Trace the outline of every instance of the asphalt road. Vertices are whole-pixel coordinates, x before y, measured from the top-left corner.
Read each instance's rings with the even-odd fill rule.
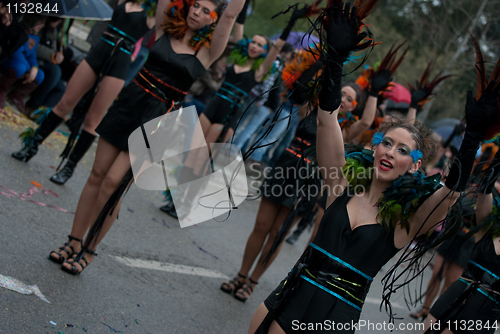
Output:
[[[119,219],[97,249],[98,255],[80,276],[71,276],[47,259],[50,251],[62,245],[70,231],[74,212],[80,194],[89,174],[95,151],[95,144],[83,159],[72,178],[65,186],[57,186],[48,180],[53,173],[66,140],[62,134],[56,132],[41,146],[38,154],[28,163],[17,162],[9,155],[21,147],[18,136],[29,122],[7,113],[0,116],[0,171],[0,276],[0,286],[13,283],[6,276],[28,285],[37,285],[50,304],[35,295],[25,295],[11,290],[12,286],[0,288],[0,333],[217,333],[246,333],[253,312],[287,273],[304,249],[310,232],[306,231],[295,245],[285,244],[276,261],[261,279],[254,293],[245,304],[219,290],[220,284],[228,278],[234,276],[239,268],[246,240],[254,224],[259,201],[246,201],[223,223],[212,221],[181,229],[178,222],[157,209],[162,205],[162,192],[142,190],[133,185],[124,199]],[[382,289],[379,275],[375,278],[361,318],[375,325],[388,321],[387,313],[379,311]],[[396,321],[396,327],[415,325],[404,302],[402,293],[396,293],[392,298],[394,310],[402,319]],[[364,327],[356,333],[388,332]],[[395,330],[399,333],[421,333],[421,330]],[[35,193],[33,181],[43,186]],[[430,270],[426,268],[425,277],[429,278]],[[67,131],[64,125],[59,130]]]

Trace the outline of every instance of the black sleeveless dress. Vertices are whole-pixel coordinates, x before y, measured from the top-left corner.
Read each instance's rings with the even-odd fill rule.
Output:
[[[241,106],[241,102],[248,94],[254,86],[258,83],[255,79],[255,71],[252,70],[236,74],[234,70],[234,66],[230,66],[227,71],[225,79],[221,86],[221,87],[209,103],[203,113],[208,118],[212,124],[223,124],[223,125],[234,129],[241,114],[237,112]]]
[[[195,54],[176,54],[172,48],[169,35],[164,34],[153,44],[147,61],[132,83],[122,90],[117,101],[112,106],[95,131],[102,137],[122,151],[128,151],[128,137],[139,126],[170,111],[176,103],[182,100],[191,86],[206,70]],[[147,83],[153,81],[160,90],[155,90]]]
[[[500,319],[500,294],[489,291],[484,286],[499,291],[500,285],[499,281],[500,275],[500,255],[496,254],[491,234],[487,234],[478,242],[474,246],[471,257],[461,278],[453,283],[440,297],[432,307],[429,313],[437,319],[439,319],[443,322],[442,327],[448,327],[450,324],[450,329],[456,333],[495,333],[495,328],[486,328],[486,324],[493,326],[495,321]],[[475,281],[480,281],[483,286],[478,289],[472,291],[463,305],[454,305],[455,301],[462,296],[467,295],[466,289],[470,286],[471,279]],[[492,286],[488,286],[488,281],[496,276],[497,283]],[[490,275],[485,275],[483,269],[489,270]],[[449,309],[452,313],[448,314]],[[479,324],[478,328],[475,324]]]
[[[143,35],[147,33],[150,29],[147,25],[147,17],[145,11],[127,13],[125,9],[127,1],[116,7],[113,13],[111,22],[99,41],[91,50],[85,59],[97,75],[116,77],[120,79],[125,79],[128,72],[131,61],[131,54],[133,53],[135,44]]]
[[[337,258],[336,262],[342,265],[344,274],[334,274],[330,276],[352,281],[357,277],[373,278],[384,264],[399,251],[394,244],[394,231],[387,232],[381,224],[362,225],[352,230],[346,206],[353,194],[347,187],[343,194],[334,201],[326,210],[313,243],[306,250],[305,254],[313,247],[329,258]],[[316,265],[311,265],[317,260],[313,258],[303,261],[310,264],[301,270],[305,274],[300,276],[295,285],[290,292],[286,305],[279,306],[282,301],[282,289],[291,283],[289,274],[287,284],[286,279],[274,290],[264,302],[268,310],[281,308],[275,319],[286,333],[297,332],[311,332],[294,329],[294,323],[324,323],[325,320],[344,324],[357,323],[360,316],[362,304],[358,307],[349,301],[349,297],[342,297],[343,291],[323,282],[320,284],[305,273]],[[354,333],[354,329],[331,330],[324,328],[313,333]],[[296,265],[292,271],[297,271],[301,267]],[[323,272],[329,273],[325,263]],[[316,272],[322,272],[321,268],[316,268]],[[364,291],[368,293],[369,284]]]

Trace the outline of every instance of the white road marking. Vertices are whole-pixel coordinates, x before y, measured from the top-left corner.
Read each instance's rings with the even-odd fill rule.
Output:
[[[228,280],[231,278],[217,271],[198,267],[181,265],[162,262],[127,258],[126,257],[112,256],[119,262],[131,267],[142,268],[184,274],[199,276],[209,277],[214,278],[220,278]]]
[[[381,303],[381,300],[376,298],[368,297],[365,299],[365,303],[373,304],[378,305],[382,304]],[[391,302],[392,307],[395,308],[406,309],[403,305],[393,302]]]

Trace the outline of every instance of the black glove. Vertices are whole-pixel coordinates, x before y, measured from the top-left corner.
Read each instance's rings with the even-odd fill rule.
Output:
[[[386,69],[380,72],[378,71],[374,73],[374,76],[371,83],[371,86],[369,94],[371,96],[378,97],[380,91],[387,87],[391,80],[392,76],[392,74],[390,70]]]
[[[247,11],[248,11],[248,7],[250,0],[246,0],[244,5],[236,20],[236,23],[243,24],[245,23]]]
[[[350,14],[350,5],[348,2],[343,10],[342,4],[338,7],[330,6],[328,15],[329,19],[329,24],[326,29],[327,53],[329,58],[344,62],[345,62],[351,52],[355,49],[359,42],[367,36],[366,31],[358,35],[359,27],[359,22],[357,18],[357,10],[354,6]]]
[[[478,101],[475,100],[470,90],[468,91],[465,112],[467,125],[464,137],[458,154],[453,164],[445,183],[446,187],[455,191],[461,191],[465,190],[469,176],[472,170],[476,153],[483,138],[489,127],[493,125],[497,115],[497,103],[495,95],[487,89]]]
[[[313,78],[316,74],[323,66],[323,62],[321,59],[304,71],[299,78],[295,82],[293,91],[291,92],[290,99],[292,99],[295,104],[304,104],[310,96],[309,91],[309,85]]]
[[[499,149],[488,167],[484,173],[483,181],[482,181],[478,191],[479,192],[487,194],[491,194],[493,190],[496,181],[500,175],[500,149]]]
[[[280,39],[286,41],[296,21],[301,18],[304,17],[307,11],[307,7],[306,5],[301,9],[297,9],[296,5],[293,9],[293,10],[292,14],[287,24],[280,37]]]
[[[414,108],[418,111],[420,111],[421,107],[421,105],[419,105],[419,101],[420,102],[426,98],[429,94],[429,90],[426,86],[420,87],[417,85],[414,90],[411,91],[411,99],[410,108]]]
[[[330,6],[328,9],[328,17],[329,23],[325,30],[327,34],[326,39],[327,43],[326,52],[321,55],[325,65],[321,79],[321,89],[318,95],[320,108],[326,111],[334,111],[339,107],[342,99],[341,92],[343,63],[347,60],[349,53],[355,49],[358,44],[367,34],[365,33],[358,34],[359,28],[359,23],[357,17],[357,10],[354,6],[350,14],[350,5],[348,2],[343,9],[343,4],[337,7]]]

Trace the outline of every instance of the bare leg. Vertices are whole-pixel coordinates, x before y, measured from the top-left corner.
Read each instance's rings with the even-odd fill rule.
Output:
[[[90,175],[80,197],[72,226],[71,235],[79,239],[83,239],[91,223],[89,212],[92,212],[95,207],[101,185],[106,175],[120,152],[119,149],[109,143],[100,137],[98,144],[94,164]],[[79,252],[81,248],[81,243],[74,240],[69,243],[74,248],[75,252]],[[59,257],[52,252],[50,256],[56,259]]]
[[[98,90],[91,104],[88,112],[85,118],[83,129],[91,134],[96,135],[95,129],[101,121],[105,113],[110,107],[122,89],[124,84],[124,80],[109,76],[105,76],[101,82]]]
[[[244,277],[240,276],[247,276],[252,266],[261,250],[266,238],[272,227],[280,208],[279,206],[264,198],[262,198],[259,208],[254,228],[247,241],[244,253],[241,267],[239,271],[241,275],[237,275],[234,280],[223,283],[223,287],[225,284],[229,289],[234,290],[244,282]]]
[[[118,155],[102,182],[94,209],[92,210],[89,218],[91,223],[95,222],[106,203],[119,186],[123,178],[130,168],[130,161],[128,152],[121,151]],[[114,222],[118,213],[121,201],[121,198],[120,201],[115,208],[112,215],[108,215],[105,220],[97,240],[92,240],[90,250],[93,251],[109,230]],[[92,262],[93,256],[87,252],[84,256],[88,263]],[[63,265],[69,269],[71,269],[73,263],[64,262]],[[74,263],[80,271],[82,266],[77,262]]]
[[[91,89],[97,79],[97,75],[96,74],[85,60],[82,60],[69,81],[67,87],[63,96],[57,105],[53,108],[53,112],[59,117],[63,118],[73,110],[77,104],[87,91]]]
[[[448,262],[448,267],[446,272],[445,281],[441,290],[440,296],[441,295],[448,289],[450,285],[456,281],[462,274],[465,268],[461,266],[457,263],[453,262]]]
[[[446,276],[446,273],[449,262],[445,263],[444,262],[444,257],[438,254],[433,268],[433,272],[428,284],[426,293],[424,303],[421,310],[416,313],[409,314],[416,319],[423,317],[427,315],[434,300],[439,291],[442,279]],[[442,273],[440,275],[440,270],[444,263],[444,266]]]
[[[235,292],[235,296],[237,299],[244,300],[248,299],[260,278],[272,263],[279,253],[282,246],[282,242],[279,246],[276,251],[269,259],[266,264],[263,264],[261,260],[262,260],[263,256],[267,254],[271,248],[273,244],[276,239],[278,232],[281,226],[292,209],[282,205],[279,209],[278,213],[268,233],[268,237],[266,242],[262,250],[261,255],[252,273],[249,277],[246,284]],[[250,290],[246,287],[251,286]],[[286,230],[285,234],[289,232]],[[245,261],[245,255],[244,257],[244,263]],[[293,222],[295,223],[298,219]],[[249,242],[251,240],[249,237]]]
[[[260,325],[268,313],[268,309],[266,307],[264,303],[261,303],[255,312],[251,320],[250,325],[248,330],[248,334],[254,334],[257,329]],[[276,321],[273,321],[270,327],[269,332],[271,334],[285,334],[285,333],[277,323]]]
[[[262,198],[259,208],[254,228],[247,241],[243,258],[242,265],[239,272],[244,275],[248,274],[250,270],[262,249],[265,241],[273,226],[273,225],[277,218],[281,207],[265,198]]]
[[[257,282],[267,269],[272,263],[279,253],[283,244],[282,242],[276,251],[270,258],[268,262],[264,265],[260,260],[271,248],[276,239],[276,238],[281,227],[288,215],[291,211],[291,209],[285,206],[281,206],[277,216],[273,224],[271,229],[268,234],[269,235],[261,253],[261,257],[257,263],[250,277]],[[297,217],[294,221],[294,223],[299,220]],[[285,235],[289,232],[286,230]]]

